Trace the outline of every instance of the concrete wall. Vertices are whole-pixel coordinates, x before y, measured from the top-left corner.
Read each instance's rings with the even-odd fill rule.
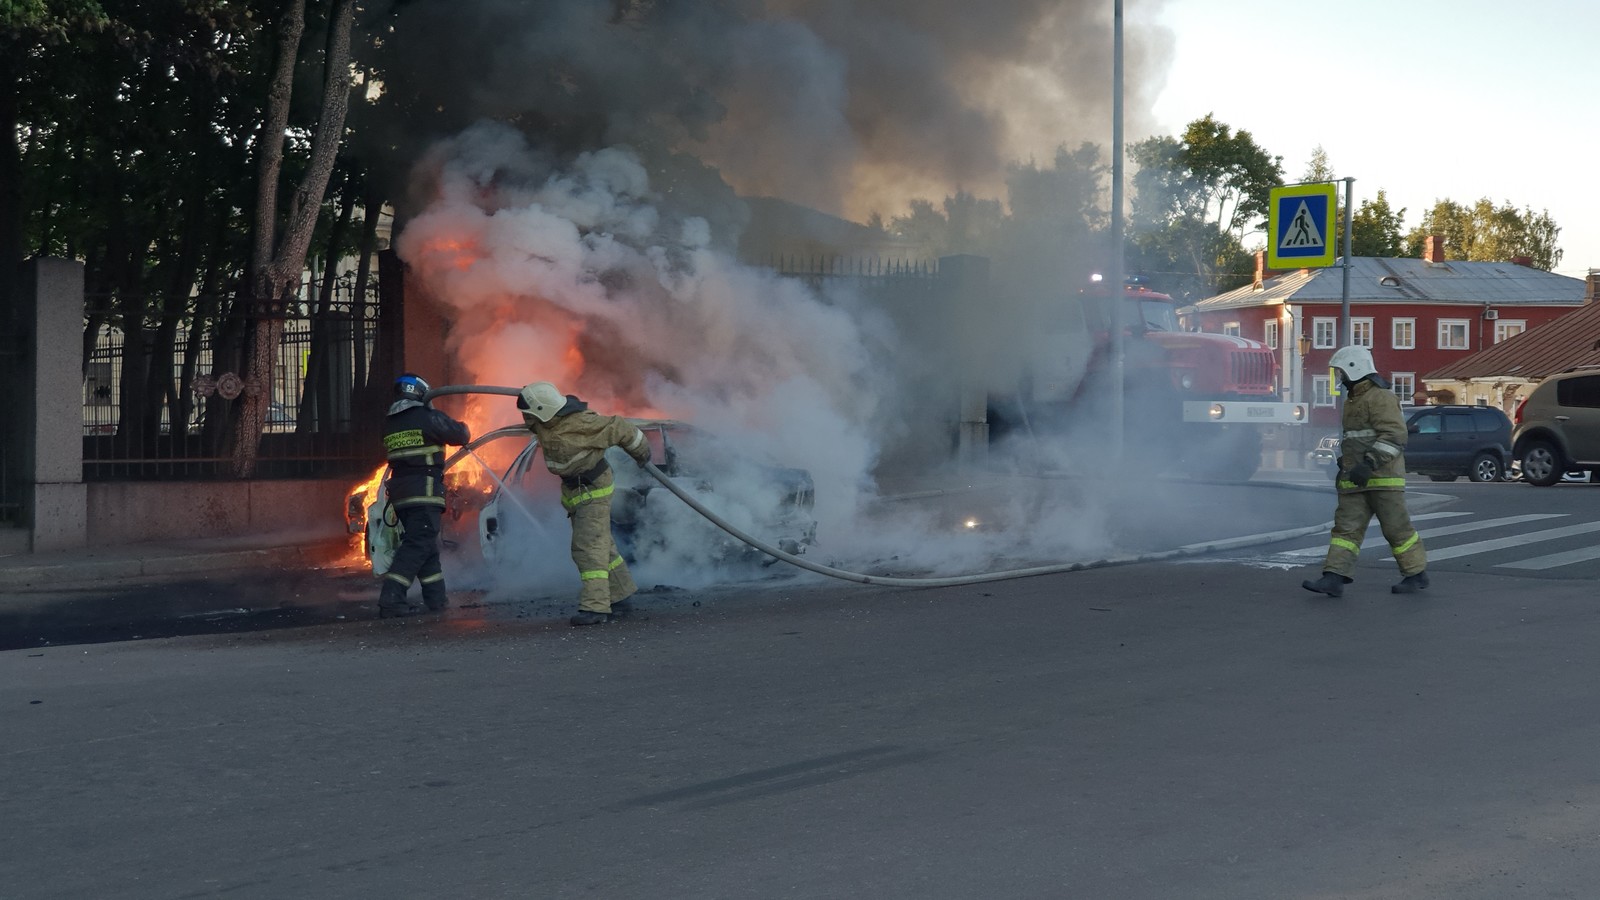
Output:
[[[330,536],[345,531],[343,515],[346,494],[357,478],[338,480],[229,481],[219,482],[112,482],[87,484],[87,539],[94,547],[162,540],[211,539],[276,533],[303,538]]]

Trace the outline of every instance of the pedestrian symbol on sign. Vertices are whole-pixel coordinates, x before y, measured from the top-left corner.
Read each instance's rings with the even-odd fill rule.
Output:
[[[1324,245],[1324,240],[1315,222],[1312,218],[1307,203],[1303,200],[1299,204],[1297,210],[1284,234],[1279,250],[1298,249],[1321,249]]]

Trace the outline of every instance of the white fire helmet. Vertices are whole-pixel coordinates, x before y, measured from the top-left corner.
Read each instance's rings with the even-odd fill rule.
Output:
[[[1360,346],[1345,346],[1334,353],[1330,360],[1330,368],[1337,373],[1345,383],[1353,383],[1377,373],[1372,355],[1368,348]]]
[[[550,382],[535,382],[527,385],[520,391],[517,407],[542,423],[549,421],[566,404],[566,396]]]

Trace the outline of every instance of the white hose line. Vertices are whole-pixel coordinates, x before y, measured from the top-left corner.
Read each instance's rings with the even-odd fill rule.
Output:
[[[1327,524],[1272,533],[1189,545],[1173,550],[1109,557],[1097,560],[1041,566],[959,576],[912,578],[870,575],[852,572],[818,564],[784,551],[741,530],[705,506],[650,462],[641,467],[698,513],[736,539],[774,558],[803,569],[834,578],[865,584],[900,587],[939,587],[968,585],[1186,557],[1261,543],[1269,543],[1326,532]],[[436,388],[429,392],[428,398],[450,394],[479,393],[520,396],[520,389],[510,387],[467,385]]]

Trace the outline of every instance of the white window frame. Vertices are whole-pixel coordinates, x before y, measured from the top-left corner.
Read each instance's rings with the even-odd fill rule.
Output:
[[[1416,391],[1415,372],[1392,372],[1390,378],[1393,391],[1399,399],[1401,406],[1415,406],[1414,397]],[[1400,390],[1403,380],[1408,389],[1402,394]]]
[[[1239,321],[1229,321],[1222,324],[1222,335],[1237,337],[1241,336],[1241,325]]]
[[[1275,350],[1279,349],[1280,324],[1275,318],[1264,322],[1264,334],[1263,332],[1264,343],[1270,348]]]
[[[1470,319],[1439,319],[1437,333],[1437,349],[1444,350],[1471,350]],[[1462,336],[1462,343],[1458,346],[1447,340],[1451,330],[1459,325]]]
[[[1391,343],[1393,349],[1402,350],[1416,349],[1416,317],[1393,319],[1391,325]],[[1406,335],[1402,339],[1401,330],[1402,326],[1408,329]]]
[[[1338,319],[1331,317],[1314,317],[1312,321],[1313,349],[1336,349],[1338,330]]]
[[[1527,320],[1512,320],[1500,319],[1495,322],[1494,340],[1496,344],[1527,331]],[[1515,330],[1507,334],[1507,329],[1515,326]]]
[[[1335,405],[1335,399],[1330,392],[1331,384],[1331,378],[1327,375],[1313,375],[1311,380],[1312,386],[1312,406],[1317,407],[1331,407]]]
[[[1350,321],[1351,331],[1351,345],[1371,348],[1375,347],[1374,320],[1371,316],[1358,318],[1353,317]]]

